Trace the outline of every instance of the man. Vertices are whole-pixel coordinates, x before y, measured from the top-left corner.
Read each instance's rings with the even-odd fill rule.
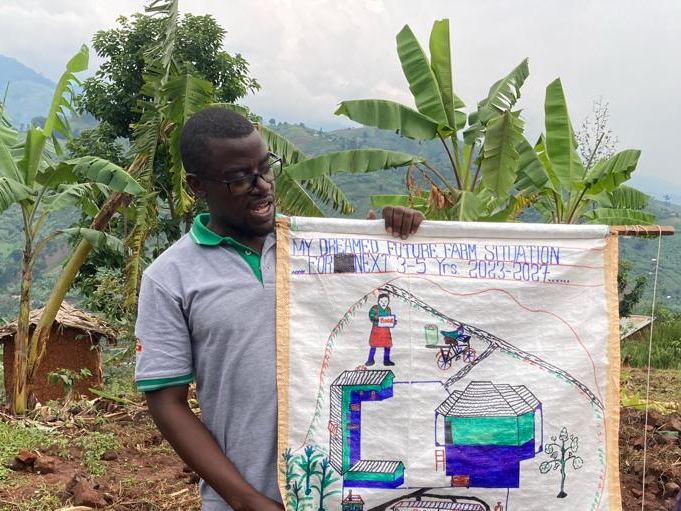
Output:
[[[136,379],[138,389],[146,394],[149,410],[161,432],[181,457],[201,478],[202,511],[282,511],[277,483],[276,435],[277,419],[274,309],[275,305],[274,177],[276,160],[248,119],[223,108],[210,108],[194,115],[186,124],[180,137],[180,149],[189,187],[208,205],[209,214],[197,216],[189,234],[181,238],[152,263],[142,277],[136,333],[138,337]],[[404,208],[385,208],[383,214],[387,231],[403,238],[416,231],[424,215]],[[187,404],[188,384],[195,379],[203,418],[198,420]]]

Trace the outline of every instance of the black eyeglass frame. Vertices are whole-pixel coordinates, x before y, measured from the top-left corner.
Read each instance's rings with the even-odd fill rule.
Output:
[[[270,151],[268,151],[268,155],[269,159],[267,163],[272,170],[273,176],[271,180],[267,179],[263,172],[259,171],[248,176],[230,180],[219,179],[207,176],[198,175],[193,173],[188,173],[185,175],[191,175],[199,179],[217,182],[227,185],[229,192],[233,195],[244,195],[250,192],[256,186],[257,178],[261,178],[268,183],[272,183],[280,176],[283,171],[283,162],[281,157]],[[250,179],[250,187],[243,191],[238,193],[233,192],[232,185],[235,183],[242,182],[246,182]]]

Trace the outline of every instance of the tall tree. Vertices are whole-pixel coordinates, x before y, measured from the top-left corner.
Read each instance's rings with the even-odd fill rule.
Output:
[[[81,102],[82,107],[101,121],[105,121],[112,125],[115,136],[129,138],[142,115],[139,105],[140,100],[149,100],[154,96],[144,89],[145,75],[152,70],[156,58],[150,58],[150,50],[157,47],[159,40],[170,40],[166,35],[172,35],[172,58],[179,69],[191,69],[192,75],[207,81],[213,84],[216,101],[231,103],[260,88],[258,82],[249,75],[248,63],[240,54],[232,55],[222,50],[226,32],[211,15],[197,16],[188,13],[176,18],[172,34],[167,34],[168,25],[164,16],[158,16],[164,3],[159,3],[145,14],[136,13],[130,17],[120,16],[116,28],[98,31],[93,38],[93,47],[104,60],[94,76],[84,81]]]

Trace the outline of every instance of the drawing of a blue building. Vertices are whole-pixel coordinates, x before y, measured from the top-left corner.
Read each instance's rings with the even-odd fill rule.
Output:
[[[388,370],[356,370],[354,371],[344,371],[332,384],[330,390],[330,418],[329,422],[330,440],[329,456],[331,465],[342,476],[344,487],[377,488],[396,488],[404,483],[404,466],[401,461],[385,460],[371,460],[361,459],[361,410],[363,401],[379,401],[393,397],[393,372]]]
[[[444,427],[446,474],[451,476],[452,486],[498,488],[519,488],[520,461],[532,458],[543,449],[543,415],[541,402],[524,386],[514,386],[483,381],[473,381],[462,391],[454,391],[435,411],[436,429],[436,445],[440,445],[437,441],[437,428]]]

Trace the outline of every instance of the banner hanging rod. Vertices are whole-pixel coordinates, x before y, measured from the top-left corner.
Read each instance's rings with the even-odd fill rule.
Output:
[[[667,236],[674,235],[676,229],[672,226],[656,225],[616,225],[610,227],[610,233],[615,235],[624,236]]]

